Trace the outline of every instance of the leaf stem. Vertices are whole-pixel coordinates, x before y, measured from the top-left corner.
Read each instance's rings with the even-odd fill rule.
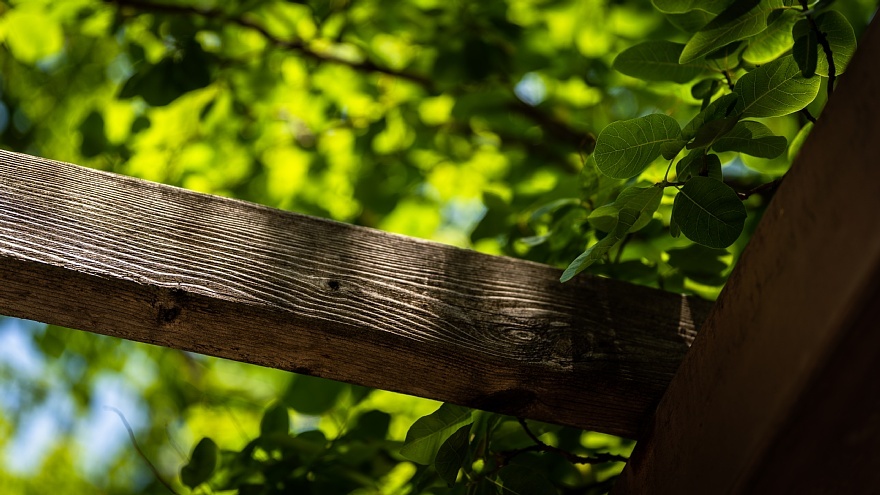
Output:
[[[525,420],[521,418],[517,418],[524,431],[535,444],[531,446],[504,452],[502,454],[506,460],[525,452],[549,452],[558,454],[573,464],[597,464],[613,462],[625,462],[629,459],[624,456],[608,453],[600,453],[589,456],[579,456],[567,451],[547,444],[541,441],[529,428]]]
[[[742,200],[744,200],[755,194],[760,193],[772,191],[776,189],[780,185],[783,180],[785,176],[784,175],[772,181],[758,186],[750,190],[743,192],[737,192],[737,196]]]

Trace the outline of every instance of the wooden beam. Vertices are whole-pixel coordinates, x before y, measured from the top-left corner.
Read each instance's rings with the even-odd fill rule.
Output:
[[[647,431],[613,490],[614,494],[656,494],[873,493],[880,487],[880,322],[880,174],[877,152],[880,135],[880,23],[873,21],[845,75],[771,204],[699,335],[659,405]]]
[[[702,301],[605,279],[584,277],[565,285],[558,283],[560,271],[544,265],[498,257],[282,211],[19,154],[0,151],[0,313],[143,342],[349,382],[520,416],[633,437],[664,391],[710,305]]]

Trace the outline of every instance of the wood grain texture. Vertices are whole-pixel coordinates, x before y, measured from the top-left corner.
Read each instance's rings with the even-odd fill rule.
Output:
[[[612,494],[677,494],[876,493],[880,488],[880,396],[880,251],[880,169],[876,153],[880,135],[880,70],[880,25],[873,21],[845,75],[771,204],[661,403]]]
[[[526,417],[633,437],[664,391],[710,305],[703,301],[605,279],[582,277],[564,286],[557,281],[561,271],[530,262],[498,257],[282,211],[19,154],[0,151],[0,313],[190,351]]]

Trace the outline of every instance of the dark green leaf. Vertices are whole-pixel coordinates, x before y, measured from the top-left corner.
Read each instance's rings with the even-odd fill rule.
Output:
[[[706,177],[693,177],[683,186],[675,197],[672,215],[684,235],[693,241],[709,247],[724,248],[733,243],[741,234],[746,216],[745,208],[734,190],[722,182]]]
[[[502,488],[501,493],[504,495],[520,495],[549,494],[558,493],[553,484],[548,480],[542,472],[525,465],[516,464],[506,466],[499,471],[498,475]]]
[[[305,375],[297,375],[284,395],[283,402],[301,414],[320,415],[334,406],[338,397],[347,386],[343,383]]]
[[[735,41],[742,40],[759,33],[767,27],[767,18],[771,9],[758,0],[736,0],[708,24],[690,38],[678,60],[682,63],[687,63],[704,56]]]
[[[695,149],[682,159],[676,165],[676,175],[679,181],[685,181],[691,177],[698,176],[706,176],[711,172],[720,171],[721,163],[717,155],[711,154],[706,154],[705,149]]]
[[[722,275],[729,265],[720,259],[730,255],[726,250],[710,248],[695,244],[684,248],[667,250],[669,264],[679,270],[686,276],[699,283],[710,285],[722,285],[725,279]]]
[[[192,489],[206,481],[210,478],[217,466],[218,448],[215,442],[209,438],[206,437],[201,439],[192,452],[189,463],[181,468],[181,482]]]
[[[591,246],[571,263],[563,273],[560,279],[561,282],[566,282],[591,265],[604,257],[606,253],[618,243],[623,240],[627,233],[639,218],[639,211],[628,208],[624,208],[619,211],[617,224],[611,232],[605,237]]]
[[[400,451],[401,455],[417,463],[426,465],[432,463],[441,445],[462,426],[470,424],[472,420],[472,409],[450,404],[443,404],[437,411],[416,421],[408,431],[403,446]]]
[[[471,425],[468,424],[461,427],[454,433],[442,444],[437,452],[434,465],[437,472],[444,481],[450,486],[455,483],[458,473],[468,456],[468,442],[470,434]]]
[[[818,58],[818,43],[816,31],[810,28],[808,20],[805,19],[798,22],[795,31],[801,33],[795,39],[792,54],[800,69],[803,76],[809,78],[816,74]]]
[[[268,436],[272,434],[288,434],[290,430],[290,422],[287,408],[281,403],[276,403],[265,410],[260,425],[260,432],[261,436]]]
[[[774,158],[782,154],[787,146],[787,139],[782,136],[775,136],[769,128],[763,124],[753,121],[741,121],[729,133],[715,141],[712,147],[716,152],[735,151],[763,158]]]
[[[670,81],[680,83],[688,82],[706,71],[705,64],[697,63],[679,64],[679,58],[684,45],[668,41],[659,40],[642,42],[621,52],[614,60],[613,67],[624,74],[648,81]]]
[[[744,117],[773,117],[786,115],[800,110],[812,102],[818,93],[820,85],[819,78],[804,78],[799,67],[791,56],[786,56],[756,69],[744,75],[737,81],[734,91],[742,97],[735,110]]]
[[[711,98],[717,92],[721,85],[721,81],[717,79],[704,79],[695,84],[691,89],[691,95],[696,99],[702,100],[707,98]]]
[[[686,140],[692,139],[703,125],[708,122],[729,117],[736,115],[735,108],[739,103],[739,96],[735,93],[731,93],[720,97],[710,104],[693,118],[682,130],[682,138]]]
[[[738,117],[735,116],[714,120],[707,122],[697,130],[693,140],[687,145],[687,149],[702,148],[711,146],[717,140],[732,130],[737,123]]]
[[[708,13],[714,14],[718,14],[724,10],[733,0],[652,0],[652,3],[657,10],[664,13],[672,13],[672,14],[689,12],[695,10],[701,10]]]
[[[655,159],[660,156],[662,145],[679,139],[682,132],[676,120],[664,114],[651,114],[644,117],[609,124],[599,134],[593,156],[600,171],[607,176],[614,178],[629,178],[638,175]]]

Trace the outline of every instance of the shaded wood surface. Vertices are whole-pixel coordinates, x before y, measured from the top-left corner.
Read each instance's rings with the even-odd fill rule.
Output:
[[[880,26],[875,19],[845,75],[771,204],[661,403],[612,494],[678,494],[877,493],[880,488],[880,242],[880,164],[876,155],[880,138],[880,69]]]
[[[564,285],[558,282],[560,271],[548,266],[475,252],[300,215],[24,155],[0,151],[0,313],[138,341],[430,398],[519,416],[634,437],[664,391],[710,305],[703,301],[605,279],[583,277]]]

